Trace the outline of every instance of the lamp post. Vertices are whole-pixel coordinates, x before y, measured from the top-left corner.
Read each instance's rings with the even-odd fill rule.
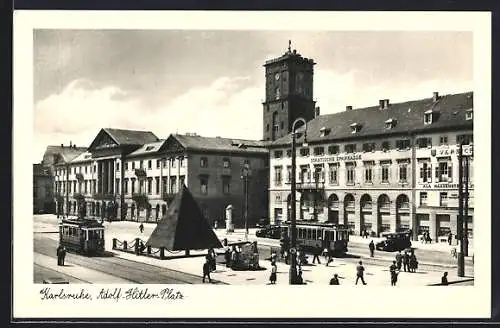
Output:
[[[244,211],[243,216],[244,214],[245,230],[245,239],[248,239],[249,230],[248,229],[248,193],[249,195],[248,188],[248,180],[250,172],[249,164],[245,163],[242,169],[242,174],[241,178],[243,179],[244,185],[243,184],[244,192]]]
[[[289,252],[291,259],[290,258],[289,279],[289,284],[293,285],[297,283],[296,253],[296,238],[297,234],[296,227],[296,131],[295,131],[297,123],[302,122],[305,127],[304,134],[304,144],[306,144],[307,123],[305,119],[301,118],[297,118],[292,125],[292,136],[291,163],[292,169],[291,176],[291,210],[290,235],[290,252]]]

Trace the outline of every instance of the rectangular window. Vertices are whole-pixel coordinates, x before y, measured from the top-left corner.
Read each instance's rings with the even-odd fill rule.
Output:
[[[364,152],[368,152],[375,151],[375,143],[364,143],[363,146],[363,150]]]
[[[139,180],[139,193],[141,194],[145,193],[144,185],[144,181],[143,180]]]
[[[167,183],[167,177],[162,177],[162,192],[163,194],[171,192],[167,189],[168,184]]]
[[[185,161],[184,162],[184,157],[182,156],[183,157],[179,157],[179,165],[181,168],[184,167]]]
[[[229,168],[231,167],[231,163],[229,158],[223,158],[223,167],[225,168]]]
[[[120,169],[120,163],[116,163],[116,171],[119,171]],[[85,168],[86,170],[86,167]]]
[[[183,176],[179,176],[179,189],[181,189],[185,184],[185,176],[181,175]]]
[[[301,182],[310,182],[310,177],[309,166],[305,165],[304,165],[300,167],[300,171],[299,180]]]
[[[166,168],[167,166],[167,160],[165,159],[160,160],[162,161],[163,168]]]
[[[432,182],[432,166],[431,164],[427,162],[423,162],[420,166],[420,174],[419,179],[421,183]]]
[[[439,145],[448,145],[448,136],[440,136],[440,141]]]
[[[448,193],[446,192],[440,192],[440,206],[445,207],[448,205]]]
[[[473,143],[473,134],[464,134],[462,135],[457,135],[456,138],[456,143],[458,144],[462,143],[468,145]]]
[[[399,182],[402,183],[406,183],[407,181],[408,164],[406,163],[403,163],[399,164]]]
[[[140,159],[139,164],[139,168],[142,169],[144,168],[144,165],[142,164],[144,164],[142,159],[141,161]]]
[[[132,170],[135,170],[135,161],[134,161],[130,164],[132,164]]]
[[[274,177],[275,185],[277,186],[281,186],[282,182],[282,167],[280,166],[276,166],[274,169]]]
[[[156,168],[159,169],[160,167],[161,160],[157,159],[156,162]]]
[[[473,118],[473,112],[472,110],[468,110],[466,113],[466,120],[472,120]]]
[[[356,152],[356,144],[348,144],[344,146],[344,151],[347,153],[352,153]]]
[[[399,150],[404,150],[410,148],[410,140],[408,139],[403,139],[401,140],[397,140],[396,143],[396,148]]]
[[[432,122],[432,113],[425,113],[424,116],[424,124],[431,124]]]
[[[420,206],[425,206],[427,205],[427,201],[428,197],[427,192],[420,192]]]
[[[131,180],[131,193],[134,194],[135,194],[135,184],[136,180],[137,179],[133,178]]]
[[[384,183],[389,183],[389,168],[390,168],[389,164],[383,164],[381,168],[381,182]]]
[[[170,192],[172,193],[176,193],[177,191],[177,180],[175,176],[171,176],[170,179]]]
[[[283,155],[283,151],[282,150],[278,150],[274,152],[274,158],[282,158]]]
[[[417,139],[417,147],[419,148],[423,148],[432,147],[432,138],[428,137],[429,138],[421,138]]]
[[[314,150],[314,155],[319,156],[324,155],[324,147],[315,147]]]
[[[226,194],[230,194],[231,186],[231,177],[227,176],[223,176],[222,179],[223,189],[223,193]]]
[[[300,155],[304,157],[307,156],[309,156],[309,148],[301,148],[300,151]]]
[[[148,160],[148,169],[151,170],[152,168],[152,160]]]
[[[365,164],[365,183],[373,183],[372,175],[373,173],[373,165],[371,164]]]
[[[388,141],[383,141],[382,143],[382,147],[381,147],[383,151],[387,151],[390,150],[390,142]]]
[[[338,164],[334,163],[335,164],[329,164],[329,183],[332,184],[338,184]]]
[[[89,173],[88,172],[88,166],[85,166],[85,174]]]
[[[124,165],[124,170],[128,170],[128,162],[125,162]]]
[[[332,155],[334,154],[338,154],[339,152],[339,146],[337,145],[331,145],[329,146],[328,147],[328,154]]]
[[[171,158],[170,160],[171,168],[175,168],[176,166],[176,160],[175,158]]]
[[[159,177],[155,177],[155,193],[158,194],[159,194],[160,185],[160,181]]]
[[[206,157],[201,157],[200,160],[200,167],[204,168],[208,167],[208,158]]]
[[[452,179],[452,166],[451,162],[439,162],[437,167],[435,168],[436,178],[437,182],[450,182],[448,181]]]
[[[317,182],[324,182],[325,180],[325,176],[324,169],[323,165],[315,165],[314,168],[314,181]]]
[[[124,179],[124,184],[123,182],[124,193],[125,195],[128,194],[128,180],[130,179]]]
[[[287,149],[286,152],[286,157],[289,157],[290,159],[291,155],[291,149]]]
[[[352,163],[346,163],[346,178],[347,184],[353,185],[355,182],[355,165]]]
[[[120,191],[120,179],[116,179],[115,186],[115,193],[118,193],[119,195]]]
[[[292,168],[291,166],[287,166],[287,183],[290,183],[291,182],[292,172]]]
[[[200,193],[203,195],[207,195],[208,193],[208,177],[200,177]]]
[[[87,194],[88,192],[88,180],[85,180],[84,185],[84,193]]]

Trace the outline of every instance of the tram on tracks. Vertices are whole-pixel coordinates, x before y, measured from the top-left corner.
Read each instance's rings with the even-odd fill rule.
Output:
[[[300,221],[296,223],[297,232],[296,237],[297,246],[306,252],[317,252],[318,249],[326,250],[335,255],[343,255],[348,252],[349,228],[344,225],[329,223],[322,223],[314,222]],[[282,236],[289,240],[291,236],[290,233],[290,223],[288,220],[282,227]]]
[[[104,226],[98,221],[90,219],[63,219],[59,225],[59,243],[69,251],[75,252],[81,254],[88,255],[99,254],[103,253],[105,249],[104,230]]]

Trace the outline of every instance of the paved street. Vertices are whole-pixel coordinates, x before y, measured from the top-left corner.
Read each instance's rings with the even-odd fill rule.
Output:
[[[98,283],[107,283],[115,277],[118,283],[201,283],[201,268],[204,261],[204,257],[194,257],[163,260],[111,250],[112,238],[130,241],[137,237],[146,241],[156,224],[144,224],[144,233],[138,232],[138,224],[133,222],[114,222],[105,224],[106,249],[115,255],[111,257],[95,257],[89,258],[69,253],[66,262],[71,265],[91,271],[82,276],[74,273],[73,278]],[[358,260],[362,260],[366,269],[365,278],[370,285],[389,285],[389,276],[388,267],[395,253],[376,252],[376,257],[372,259],[368,258],[367,246],[360,242],[353,242],[349,244],[350,255],[345,258],[337,258],[328,268],[323,265],[312,265],[303,267],[304,280],[309,284],[327,284],[333,273],[339,274],[342,284],[354,284],[355,270]],[[439,283],[443,271],[449,271],[449,281],[464,281],[460,285],[473,285],[473,269],[469,264],[466,268],[466,279],[456,277],[456,264],[448,259],[452,256],[444,251],[435,251],[422,249],[417,251],[420,263],[418,273],[400,273],[398,285],[419,286]],[[270,255],[270,247],[279,245],[279,241],[260,238],[250,235],[250,240],[258,240],[259,247],[260,265],[265,269],[258,271],[233,271],[219,264],[217,270],[211,274],[212,278],[228,284],[263,285],[268,283],[270,262],[266,260]],[[52,257],[55,264],[55,249],[57,245],[57,221],[54,216],[44,215],[34,217],[35,232],[35,253]],[[288,265],[278,262],[278,284],[288,284]],[[240,231],[228,235],[229,240],[245,239]],[[217,233],[220,239],[224,237],[225,232],[219,229]],[[203,253],[207,251],[193,251],[192,254]],[[428,265],[423,259],[430,261]]]

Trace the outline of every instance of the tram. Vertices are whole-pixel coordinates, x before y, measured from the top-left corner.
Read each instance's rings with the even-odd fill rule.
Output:
[[[348,226],[329,223],[323,223],[302,221],[296,223],[297,234],[296,236],[297,246],[306,252],[317,252],[318,249],[325,249],[335,255],[342,255],[348,252],[349,230]],[[290,223],[288,220],[282,227],[282,235],[289,239],[290,237],[289,231]]]
[[[67,250],[87,255],[103,253],[105,244],[104,235],[104,226],[100,223],[94,220],[88,219],[63,219],[59,225],[59,239],[60,245],[64,246]]]

